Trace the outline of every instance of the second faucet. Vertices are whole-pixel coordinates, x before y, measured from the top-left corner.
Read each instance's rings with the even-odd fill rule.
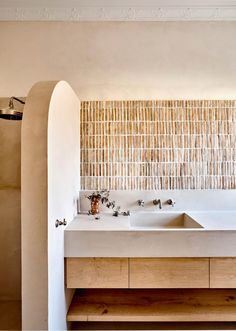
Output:
[[[159,209],[162,209],[162,204],[160,199],[155,199],[154,198],[153,203],[155,206],[159,205]]]

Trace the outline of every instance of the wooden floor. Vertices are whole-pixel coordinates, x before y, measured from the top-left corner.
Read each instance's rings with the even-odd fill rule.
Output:
[[[181,322],[236,322],[236,290],[231,290],[220,289],[215,290],[211,289],[165,290],[157,290],[153,289],[145,290],[133,290],[127,289],[123,290],[95,289],[89,290],[78,290],[75,295],[69,310],[67,317],[67,321],[92,322]]]

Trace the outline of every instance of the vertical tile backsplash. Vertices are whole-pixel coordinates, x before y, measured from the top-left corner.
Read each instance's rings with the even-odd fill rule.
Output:
[[[106,188],[113,190],[146,190],[169,189],[236,189],[236,101],[217,101],[213,100],[201,101],[179,101],[85,101],[81,103],[81,189],[85,190]]]

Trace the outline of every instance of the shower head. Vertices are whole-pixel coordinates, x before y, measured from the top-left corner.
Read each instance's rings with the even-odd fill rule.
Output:
[[[0,118],[8,120],[22,120],[23,112],[20,110],[15,108],[14,105],[13,100],[15,100],[21,103],[21,104],[25,104],[25,102],[13,96],[13,97],[10,98],[8,107],[6,108],[0,109]]]

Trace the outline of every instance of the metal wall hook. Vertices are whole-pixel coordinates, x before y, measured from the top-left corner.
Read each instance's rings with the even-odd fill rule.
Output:
[[[57,227],[62,225],[66,226],[67,224],[67,222],[64,217],[63,221],[61,221],[57,219],[55,223],[55,227],[57,228]]]

